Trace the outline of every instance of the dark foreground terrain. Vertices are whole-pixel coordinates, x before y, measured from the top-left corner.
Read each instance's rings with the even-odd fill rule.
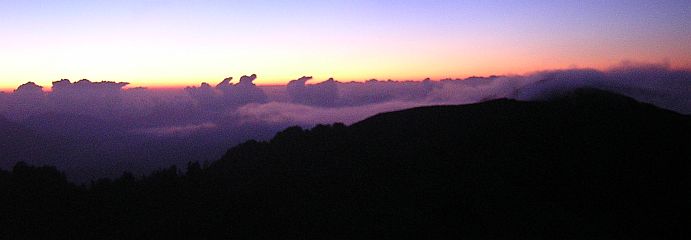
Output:
[[[543,102],[522,102],[510,100],[495,100],[472,105],[427,107],[381,114],[352,125],[321,125],[309,130],[296,127],[286,129],[267,142],[250,141],[230,149],[223,158],[207,166],[192,163],[182,168],[170,167],[142,177],[126,173],[118,179],[97,181],[85,186],[72,185],[60,171],[52,167],[35,167],[20,163],[9,171],[0,171],[0,234],[1,238],[93,239],[188,238],[315,238],[334,239],[411,237],[415,238],[544,239],[688,239],[691,196],[690,160],[691,152],[691,118],[635,101],[629,98],[595,90],[581,90]]]

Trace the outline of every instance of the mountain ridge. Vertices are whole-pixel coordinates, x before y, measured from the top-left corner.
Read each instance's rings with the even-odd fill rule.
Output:
[[[225,180],[254,190],[266,188],[277,182],[286,189],[318,189],[328,193],[330,188],[344,189],[368,199],[390,199],[377,203],[379,214],[394,216],[412,226],[423,226],[443,232],[451,231],[415,219],[429,217],[405,210],[433,203],[465,209],[448,201],[465,188],[473,196],[464,203],[482,208],[479,199],[499,201],[500,209],[514,213],[504,217],[511,220],[484,216],[489,225],[477,226],[477,221],[461,221],[469,226],[485,229],[490,233],[509,232],[535,237],[524,230],[555,234],[586,232],[606,232],[636,226],[644,235],[667,227],[644,220],[644,214],[627,206],[616,205],[619,200],[625,199],[650,208],[656,197],[647,195],[675,185],[687,186],[689,181],[685,174],[689,166],[683,157],[690,154],[685,140],[690,136],[689,117],[604,91],[586,89],[546,101],[530,102],[503,99],[468,105],[423,107],[379,114],[348,127],[339,124],[318,126],[310,130],[289,127],[268,142],[248,142],[233,149],[221,160],[211,165],[209,172],[219,171],[219,176],[234,176]],[[540,202],[571,213],[561,216],[549,210],[537,211],[544,215],[560,218],[561,224],[544,222],[534,225],[524,216],[535,209],[513,206],[520,203],[533,204]],[[652,211],[662,216],[675,216],[673,206],[680,207],[679,192],[666,192],[675,203]],[[435,197],[412,204],[403,199],[415,199],[423,192]],[[386,231],[388,225],[369,222],[372,232]],[[587,215],[570,226],[562,221],[577,215]],[[588,228],[587,222],[603,218],[600,228]],[[500,214],[490,208],[480,213],[467,210],[472,214]],[[354,199],[350,196],[333,193],[336,199]],[[438,217],[444,214],[428,208],[428,213]],[[363,221],[376,217],[365,214],[357,217]],[[671,217],[667,226],[680,226]],[[616,201],[604,200],[609,191]],[[552,223],[557,230],[551,232],[545,228]],[[396,193],[392,195],[377,195],[379,191]],[[629,223],[621,222],[624,218],[637,219]],[[576,205],[591,204],[579,211]],[[484,188],[495,189],[487,196]],[[457,190],[447,192],[436,188]]]

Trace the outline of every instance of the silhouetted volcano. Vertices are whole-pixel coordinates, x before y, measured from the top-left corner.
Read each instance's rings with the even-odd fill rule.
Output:
[[[191,162],[184,173],[173,166],[138,180],[127,174],[120,179],[97,181],[89,188],[65,191],[61,194],[24,186],[42,186],[36,178],[27,177],[26,172],[44,172],[49,170],[20,166],[12,173],[0,173],[2,190],[13,194],[3,196],[0,207],[3,226],[9,226],[5,232],[44,237],[56,234],[61,236],[133,238],[146,237],[228,238],[240,236],[258,238],[385,238],[399,236],[423,238],[542,239],[582,238],[639,238],[678,239],[688,235],[687,225],[691,188],[689,173],[691,122],[689,117],[602,91],[585,89],[557,96],[536,103],[502,99],[469,105],[424,107],[380,114],[352,125],[320,125],[309,130],[294,127],[286,129],[267,142],[250,141],[230,149],[223,158],[204,168]],[[59,221],[37,202],[46,195],[63,201]],[[20,210],[8,211],[14,209],[31,209],[31,216]],[[54,182],[61,182],[59,174],[53,174]]]

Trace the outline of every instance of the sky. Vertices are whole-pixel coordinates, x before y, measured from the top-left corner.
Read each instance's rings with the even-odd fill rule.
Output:
[[[258,73],[257,84],[284,84],[303,75],[310,75],[320,80],[333,77],[341,81],[380,79],[412,80],[454,78],[482,75],[522,74],[549,69],[580,68],[604,69],[623,61],[646,62],[666,62],[675,68],[691,68],[691,1],[686,0],[530,1],[395,0],[365,1],[294,0],[290,1],[130,0],[108,1],[95,0],[49,1],[25,0],[14,1],[0,0],[0,89],[12,89],[29,80],[49,88],[51,82],[64,78],[131,82],[131,86],[166,87],[189,86],[204,82],[216,83],[227,77]]]

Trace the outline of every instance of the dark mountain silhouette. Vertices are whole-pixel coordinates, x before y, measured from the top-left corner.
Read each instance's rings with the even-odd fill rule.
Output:
[[[526,102],[503,99],[468,105],[425,107],[380,114],[350,126],[341,124],[319,125],[309,130],[293,127],[286,129],[267,142],[248,141],[229,150],[224,157],[208,166],[190,162],[185,171],[172,166],[140,178],[127,173],[115,180],[102,179],[84,187],[73,186],[56,168],[16,165],[12,171],[0,172],[0,219],[0,235],[19,238],[41,237],[88,238],[223,238],[242,237],[265,238],[392,238],[397,236],[420,238],[547,239],[580,238],[631,238],[684,239],[689,233],[687,226],[691,186],[689,176],[691,121],[689,117],[641,103],[629,98],[596,90],[586,89],[560,95],[544,101]]]

